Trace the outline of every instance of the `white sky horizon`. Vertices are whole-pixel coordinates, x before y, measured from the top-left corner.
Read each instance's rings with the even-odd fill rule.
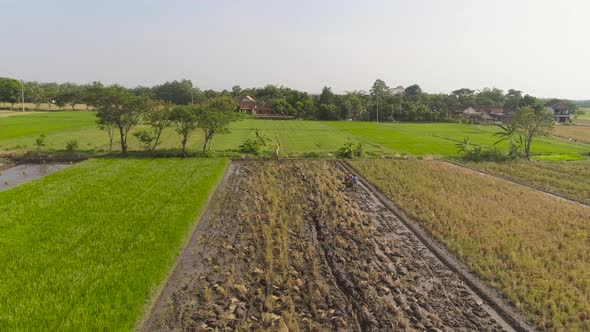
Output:
[[[355,90],[369,90],[375,79],[382,79],[391,87],[418,84],[428,93],[447,93],[460,88],[480,89],[486,87],[496,87],[506,91],[513,88],[541,98],[590,99],[590,44],[587,40],[590,32],[587,16],[590,11],[590,1],[580,0],[551,1],[547,0],[461,0],[371,1],[336,0],[287,2],[266,0],[241,1],[237,0],[141,0],[92,2],[69,0],[42,1],[24,0],[0,0],[0,8],[5,26],[11,27],[3,37],[4,52],[0,52],[0,77],[12,77],[29,81],[89,83],[96,80],[108,84],[117,83],[128,87],[149,86],[183,78],[190,79],[200,89],[228,90],[236,84],[244,88],[280,85],[317,94],[325,84],[338,93]]]

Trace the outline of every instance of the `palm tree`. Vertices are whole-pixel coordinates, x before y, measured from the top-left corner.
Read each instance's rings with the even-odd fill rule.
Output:
[[[479,152],[481,148],[477,145],[471,143],[469,137],[465,137],[462,142],[455,144],[455,145],[460,153],[465,153],[465,154],[468,159],[475,153]]]
[[[519,155],[519,151],[523,144],[522,137],[517,126],[511,123],[506,125],[497,125],[503,130],[494,134],[494,136],[501,138],[493,144],[496,145],[504,141],[508,141],[510,150],[508,155],[515,157]]]

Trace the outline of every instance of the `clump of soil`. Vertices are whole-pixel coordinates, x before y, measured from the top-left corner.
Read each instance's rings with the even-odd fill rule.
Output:
[[[435,258],[401,222],[364,188],[346,189],[343,185],[344,172],[334,163],[327,161],[247,161],[233,164],[233,173],[218,198],[212,214],[198,232],[198,241],[194,241],[171,277],[159,302],[144,325],[143,329],[182,330],[337,331],[432,330],[503,330],[498,323],[457,277]]]

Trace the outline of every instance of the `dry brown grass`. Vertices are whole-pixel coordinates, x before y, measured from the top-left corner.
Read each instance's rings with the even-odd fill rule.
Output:
[[[553,133],[556,136],[564,138],[569,140],[573,140],[584,143],[590,144],[590,126],[555,126]]]
[[[513,304],[526,312],[545,330],[590,330],[590,208],[551,197],[542,193],[495,178],[481,175],[469,170],[440,162],[410,161],[353,161],[353,165],[372,182],[382,189],[389,197],[411,217],[421,223],[432,235],[443,243],[473,270],[492,286],[500,290]]]
[[[72,110],[72,108],[69,104],[63,107],[58,107],[57,105],[53,105],[46,103],[41,103],[37,109],[37,104],[31,103],[24,103],[25,109],[30,110],[48,111],[67,110]],[[74,110],[88,110],[89,106],[88,108],[86,104],[78,104],[74,106]],[[9,103],[0,102],[0,107],[4,109],[9,109],[12,105]],[[15,103],[13,110],[16,111],[20,111],[22,108],[22,103]]]
[[[479,163],[470,163],[469,166],[491,173],[496,174],[522,182],[547,190],[590,202],[590,160],[582,160],[584,161],[562,162],[524,162],[502,163],[487,162]]]
[[[6,111],[0,111],[0,118],[4,117],[22,115],[39,114],[45,112],[24,112]]]

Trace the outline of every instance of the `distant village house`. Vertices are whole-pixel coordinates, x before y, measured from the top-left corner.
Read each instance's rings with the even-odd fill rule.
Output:
[[[258,103],[255,99],[250,96],[247,96],[240,100],[239,105],[239,112],[256,116],[269,116],[274,115],[273,109],[271,103]]]
[[[453,114],[455,118],[465,118],[471,120],[475,122],[507,122],[511,120],[514,114],[509,110],[505,109],[500,106],[490,105],[483,105],[478,107],[456,108]]]
[[[554,99],[545,104],[545,109],[552,113],[555,117],[555,121],[561,123],[570,122],[570,105],[566,101]]]

